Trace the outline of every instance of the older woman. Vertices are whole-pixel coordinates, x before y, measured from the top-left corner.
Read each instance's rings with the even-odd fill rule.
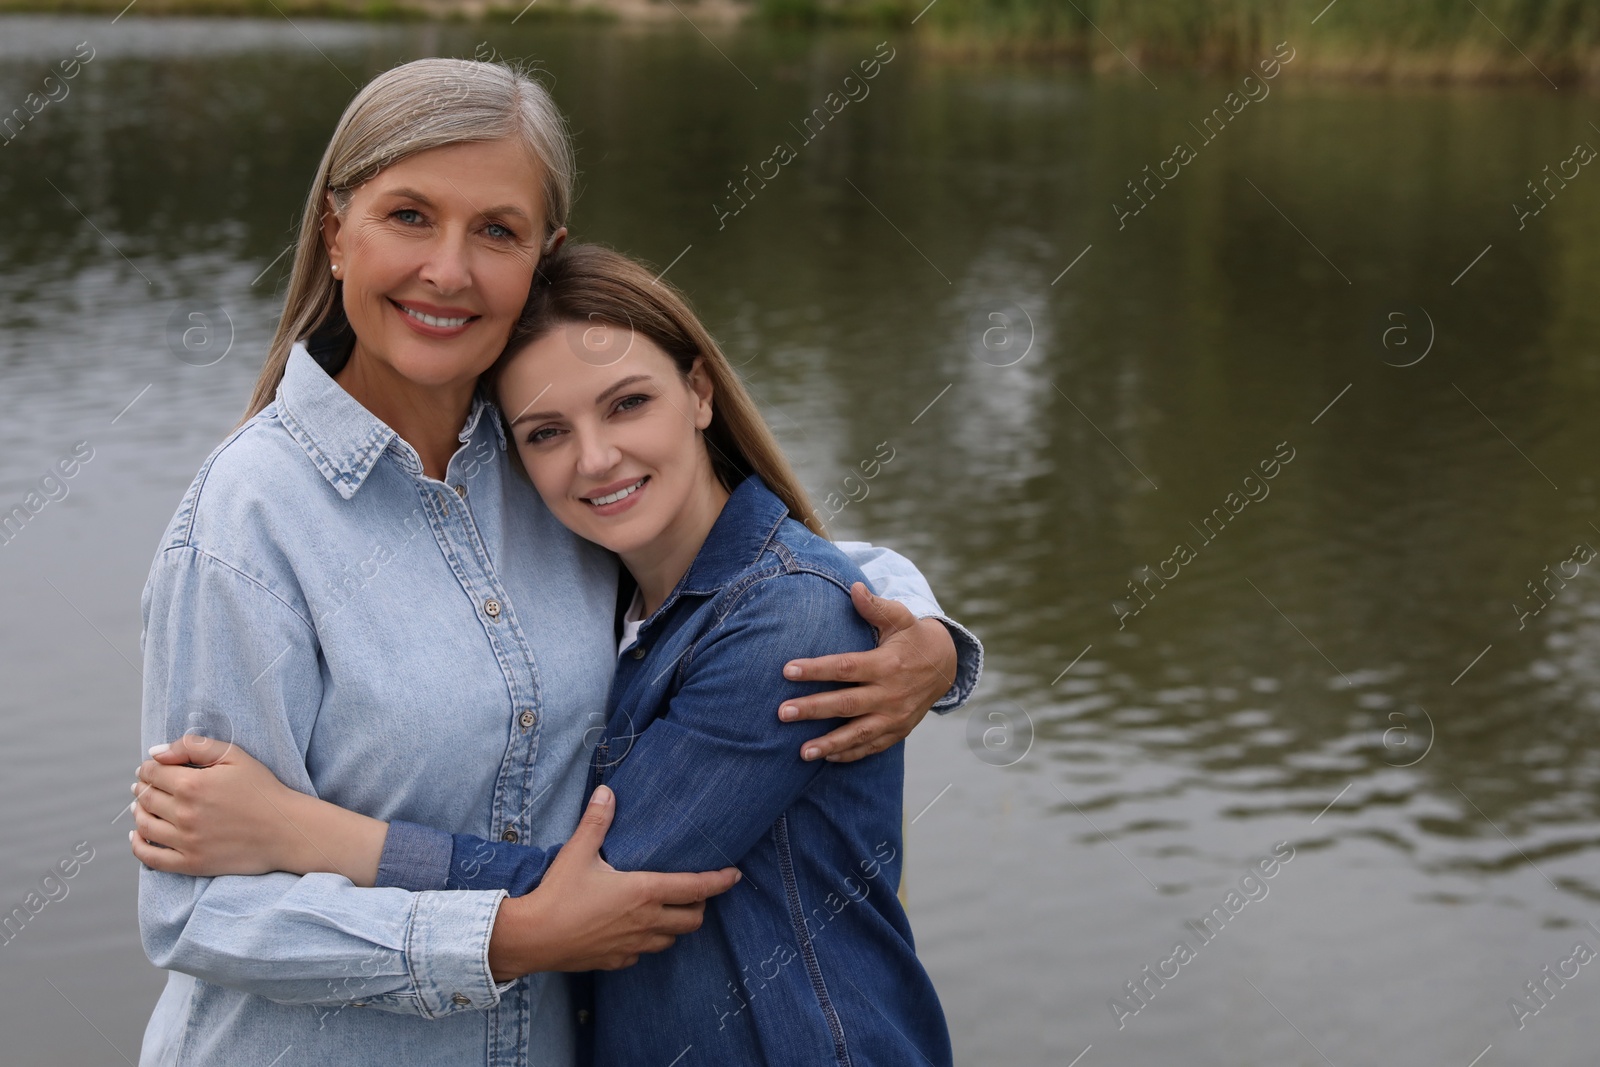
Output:
[[[367,815],[552,848],[568,838],[578,820],[589,750],[601,731],[613,662],[617,561],[558,524],[529,484],[511,474],[500,417],[478,392],[478,379],[504,347],[540,258],[564,240],[573,164],[561,118],[539,86],[498,65],[426,59],[380,75],[351,102],[326,152],[306,205],[287,304],[246,422],[206,460],[163,538],[145,592],[145,744],[193,731],[243,746],[293,788]],[[703,900],[730,887],[735,873],[671,874],[611,871],[590,839],[530,895],[368,888],[377,872],[201,878],[147,869],[141,876],[140,925],[151,960],[173,971],[145,1035],[144,1063],[266,1065],[300,1060],[346,1064],[559,1064],[572,1060],[574,1016],[559,970],[587,970],[661,948],[698,924]],[[789,677],[869,683],[785,703],[784,718],[860,713],[854,724],[806,744],[806,757],[846,758],[881,750],[906,735],[930,705],[951,706],[969,690],[981,653],[962,631],[962,657],[942,623],[878,605],[869,619],[888,635],[878,650],[791,664]],[[925,617],[939,613],[918,573],[894,554],[860,546],[852,555],[872,582]],[[529,975],[497,983],[488,960],[516,957]]]

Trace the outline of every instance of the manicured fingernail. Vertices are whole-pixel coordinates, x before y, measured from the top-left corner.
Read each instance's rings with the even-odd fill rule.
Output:
[[[138,808],[137,801],[129,803],[128,809],[130,813],[136,813]]]
[[[793,664],[785,666],[783,674],[787,678],[793,680],[799,679],[802,674],[801,668]]]
[[[803,750],[803,759],[809,761],[817,759],[820,754],[820,749],[816,747],[809,747]]]
[[[136,836],[136,832],[130,829],[128,837],[130,844],[134,843]]]
[[[136,796],[138,795],[140,783],[136,782],[130,785],[130,791]]]
[[[171,747],[170,743],[164,743],[149,747],[148,753],[152,758],[168,751]]]
[[[742,873],[736,869],[735,872],[734,883],[737,884],[742,880]]]
[[[779,708],[779,716],[782,721],[793,721],[798,718],[798,709],[792,705],[785,705]]]

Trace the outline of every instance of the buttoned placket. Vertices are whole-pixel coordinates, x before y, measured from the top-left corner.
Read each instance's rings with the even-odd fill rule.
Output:
[[[438,544],[463,590],[471,600],[507,683],[509,743],[495,783],[489,837],[514,843],[530,836],[528,811],[542,791],[537,785],[536,762],[539,748],[542,700],[538,672],[532,651],[489,554],[471,509],[470,477],[456,468],[471,449],[470,441],[450,459],[444,482],[427,476],[409,446],[400,441],[401,461],[414,479]],[[517,981],[488,1012],[489,1045],[487,1063],[494,1067],[528,1067],[528,1037],[533,1007],[525,979]],[[493,413],[484,411],[471,437],[493,433]]]

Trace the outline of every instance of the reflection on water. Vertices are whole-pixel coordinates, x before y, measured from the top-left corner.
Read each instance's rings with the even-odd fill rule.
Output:
[[[1551,92],[1303,87],[1289,78],[1121,231],[1109,205],[1219,97],[1220,84],[1105,78],[1046,68],[937,64],[900,41],[894,62],[745,209],[718,229],[724,187],[877,48],[877,37],[733,35],[714,52],[696,33],[127,19],[0,19],[0,111],[24,100],[52,64],[89,40],[96,58],[0,152],[0,198],[13,207],[0,249],[0,505],[41,504],[0,546],[6,823],[0,905],[11,909],[81,840],[95,857],[0,950],[8,1052],[23,1062],[111,1062],[134,1049],[159,982],[138,950],[122,794],[136,754],[138,594],[155,540],[198,462],[240,413],[272,326],[303,186],[353,85],[400,59],[477,50],[538,58],[574,123],[584,175],[575,232],[668,265],[744,370],[807,481],[824,495],[887,441],[896,455],[835,526],[906,550],[989,647],[978,724],[931,722],[912,739],[907,790],[911,904],[922,951],[945,997],[961,1062],[1098,1064],[1437,1063],[1590,1063],[1600,981],[1586,968],[1520,1028],[1507,1002],[1580,940],[1599,948],[1599,589],[1594,568],[1528,597],[1579,542],[1600,541],[1595,492],[1600,185],[1580,177],[1521,232],[1507,204],[1585,133],[1589,101]],[[1164,986],[1141,978],[1280,841],[1296,856]],[[174,358],[168,337],[199,326],[224,359]],[[1294,453],[1261,493],[1243,481],[1281,447]],[[77,448],[93,451],[69,479],[52,473]]]

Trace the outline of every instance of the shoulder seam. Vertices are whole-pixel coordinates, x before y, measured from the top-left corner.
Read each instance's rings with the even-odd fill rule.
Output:
[[[792,576],[810,576],[822,579],[842,591],[848,599],[849,587],[843,584],[837,576],[795,561],[792,556],[786,556],[782,569],[768,568],[748,574],[724,589],[717,599],[725,602],[718,605],[713,625],[719,625],[743,604],[746,596],[752,589],[773,579]]]
[[[171,552],[188,552],[229,572],[246,582],[277,602],[301,622],[314,636],[316,632],[315,625],[295,607],[283,599],[280,595],[256,578],[225,561],[191,544],[186,543],[165,547],[157,559],[163,559]]]
[[[679,684],[707,639],[713,637],[727,619],[743,604],[750,591],[772,579],[793,576],[808,576],[820,579],[839,590],[849,599],[849,589],[834,575],[803,565],[794,565],[792,560],[782,569],[768,568],[747,574],[721,591],[715,599],[715,611],[710,625],[692,641],[689,647],[680,658],[676,667]]]
[[[832,579],[848,592],[851,580],[841,574],[837,563],[832,560],[813,561],[811,551],[813,546],[808,544],[792,545],[777,533],[784,528],[781,524],[766,549],[779,557],[786,569],[792,572],[812,573]],[[860,570],[846,554],[845,562],[848,568]],[[821,539],[828,548],[838,551],[834,543]],[[815,537],[808,531],[803,531],[807,537]]]
[[[193,527],[197,515],[199,499],[214,463],[243,433],[256,425],[265,412],[272,411],[271,418],[277,418],[275,401],[228,435],[207,457],[185,497],[186,511],[180,531],[176,531],[173,539],[163,546],[163,552],[178,547],[192,547]]]

